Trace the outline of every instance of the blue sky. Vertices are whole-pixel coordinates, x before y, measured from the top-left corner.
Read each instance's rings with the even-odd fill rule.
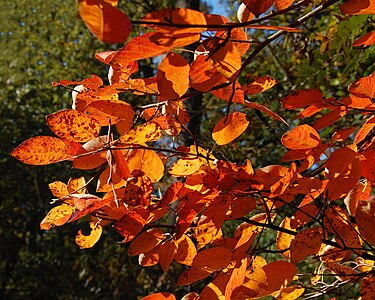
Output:
[[[229,13],[230,13],[228,5],[225,5],[225,1],[215,0],[205,0],[205,2],[209,4],[211,6],[212,10],[210,13],[223,15],[224,16],[228,17]]]

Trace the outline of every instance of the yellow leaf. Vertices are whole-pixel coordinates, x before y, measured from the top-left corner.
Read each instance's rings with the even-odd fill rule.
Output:
[[[89,235],[88,236],[83,234],[81,229],[79,230],[77,234],[75,239],[76,243],[80,248],[80,249],[84,249],[93,247],[98,240],[99,240],[102,233],[102,227],[101,225],[96,223],[97,222],[90,222],[90,226],[91,230]]]

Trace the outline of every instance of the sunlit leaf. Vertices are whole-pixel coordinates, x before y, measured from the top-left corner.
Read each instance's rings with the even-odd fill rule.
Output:
[[[375,98],[375,72],[368,76],[364,77],[357,80],[354,83],[350,84],[348,88],[349,92],[355,96],[362,98]]]
[[[249,10],[257,17],[265,12],[271,7],[275,0],[243,0]]]
[[[282,10],[287,8],[296,0],[275,0],[275,5],[278,10]]]
[[[48,230],[56,226],[61,226],[68,222],[69,219],[76,209],[74,206],[67,204],[64,203],[51,209],[42,221],[41,220],[40,227],[41,229]]]
[[[129,35],[132,29],[132,24],[130,19],[122,12],[104,0],[79,0],[79,13],[86,25],[95,36],[100,40],[107,43],[112,43],[112,44],[124,42]],[[121,30],[117,29],[121,28]]]
[[[75,239],[76,243],[80,248],[80,249],[84,249],[93,247],[97,242],[99,240],[102,233],[102,226],[99,224],[94,223],[96,222],[90,222],[90,227],[91,231],[90,231],[89,235],[87,235],[83,234],[82,230],[79,230],[77,234]]]
[[[177,281],[176,286],[181,286],[188,285],[203,279],[207,277],[212,273],[208,271],[200,268],[192,267],[191,267],[180,275]]]
[[[315,129],[305,123],[304,125],[300,125],[294,128],[283,135],[281,142],[286,148],[300,150],[305,149],[309,149],[317,147],[320,143],[320,138],[318,133]]]
[[[193,267],[205,270],[210,271],[210,272],[219,270],[223,268],[227,267],[231,260],[232,254],[227,248],[221,247],[215,247],[200,251],[195,257],[193,261]]]
[[[158,68],[157,75],[157,83],[159,91],[161,96],[167,99],[178,99],[188,90],[189,86],[189,66],[187,62],[181,55],[174,53],[170,52],[161,62]]]
[[[277,114],[271,111],[271,110],[264,106],[255,102],[245,101],[245,103],[247,107],[259,110],[267,114],[273,118],[289,126],[289,124],[281,117]]]
[[[58,138],[47,136],[36,136],[25,141],[16,148],[10,153],[14,157],[25,164],[36,165],[45,165],[65,160],[68,156],[68,152],[67,154],[68,147],[64,141]]]
[[[176,300],[175,296],[173,294],[166,292],[162,292],[158,293],[155,293],[142,298],[141,300]]]
[[[223,117],[216,125],[212,133],[212,137],[218,145],[223,145],[227,144],[231,142],[243,133],[246,129],[249,123],[246,119],[246,114],[239,112],[229,113],[228,117]]]
[[[193,260],[197,253],[196,247],[192,241],[188,236],[184,235],[177,241],[177,242],[178,247],[174,259],[178,262],[189,266],[192,265]]]
[[[98,136],[100,129],[100,125],[95,119],[88,115],[84,113],[74,110],[62,110],[49,115],[46,117],[48,125],[53,132],[58,136],[64,139],[70,140],[76,142],[86,142]]]
[[[367,47],[375,43],[375,31],[372,31],[368,33],[356,40],[354,42],[352,45],[354,47]]]
[[[273,86],[277,84],[277,81],[269,76],[263,76],[256,79],[256,80],[247,85],[243,88],[246,94],[252,95],[264,92],[273,87]]]

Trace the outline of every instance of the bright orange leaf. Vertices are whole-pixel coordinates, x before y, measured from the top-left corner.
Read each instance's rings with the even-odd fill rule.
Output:
[[[69,219],[76,209],[74,206],[67,204],[64,203],[51,209],[42,221],[41,220],[40,227],[41,229],[48,230],[55,226],[61,226],[68,222]]]
[[[79,13],[86,25],[97,38],[103,42],[115,44],[118,43],[125,42],[132,29],[132,24],[130,19],[122,12],[104,0],[79,0]],[[117,29],[121,27],[121,31]]]
[[[158,293],[155,293],[142,298],[141,300],[176,300],[175,296],[173,294],[166,292],[162,292]]]
[[[375,31],[371,31],[358,39],[351,45],[354,47],[367,47],[375,43]]]
[[[223,117],[216,125],[212,133],[212,137],[218,145],[223,145],[227,144],[231,142],[243,133],[246,129],[249,123],[246,118],[246,114],[239,112],[229,113],[228,117]]]
[[[45,165],[62,161],[68,158],[68,147],[64,141],[58,138],[47,136],[36,136],[25,141],[16,148],[10,153],[14,157],[25,164],[36,165]]]
[[[185,59],[181,55],[174,53],[170,52],[161,62],[158,68],[157,75],[157,83],[160,94],[163,98],[170,99],[178,99],[188,90],[189,86],[189,66]]]
[[[243,88],[246,95],[247,94],[252,95],[256,94],[261,93],[273,87],[273,86],[277,84],[277,81],[269,76],[264,76],[257,78],[257,79],[249,84]]]
[[[317,147],[320,143],[320,138],[318,133],[315,129],[305,123],[304,125],[300,125],[294,128],[283,135],[281,142],[286,148],[300,150],[307,149],[311,149]]]
[[[350,0],[340,5],[340,9],[342,13],[347,14],[353,15],[368,14],[375,14],[375,1],[373,0]]]

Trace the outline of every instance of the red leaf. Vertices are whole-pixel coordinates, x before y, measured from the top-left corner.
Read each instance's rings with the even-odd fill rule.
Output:
[[[363,98],[375,98],[375,72],[370,75],[359,79],[353,83],[349,85],[348,89],[350,93],[358,97]]]
[[[358,131],[354,139],[354,143],[357,144],[365,139],[365,138],[375,125],[375,116],[371,116]]]
[[[158,293],[155,293],[142,298],[141,300],[176,300],[175,296],[173,294],[166,292],[162,292]]]
[[[274,0],[243,0],[249,10],[257,17],[265,12],[271,7],[274,2]]]
[[[281,102],[284,108],[290,110],[307,106],[321,103],[323,95],[322,94],[319,90],[315,89],[310,89],[306,90],[300,90],[292,93],[285,97],[281,99]]]
[[[120,43],[125,41],[129,35],[132,29],[131,20],[122,12],[105,1],[101,0],[80,0],[79,7],[79,13],[86,25],[97,38],[103,42],[115,44],[116,43]]]

